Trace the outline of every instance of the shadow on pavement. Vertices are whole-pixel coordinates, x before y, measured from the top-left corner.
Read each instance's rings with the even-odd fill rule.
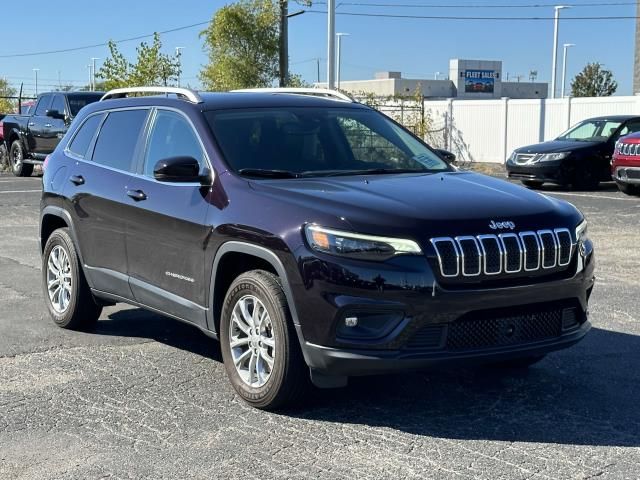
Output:
[[[594,328],[581,343],[565,351],[553,354],[529,370],[521,371],[497,370],[486,367],[371,377],[352,378],[346,389],[314,391],[305,405],[280,414],[311,420],[382,427],[414,434],[441,438],[604,446],[640,447],[640,336]],[[174,320],[137,309],[116,312],[98,323],[96,334],[147,338],[221,362],[218,343],[192,327]]]

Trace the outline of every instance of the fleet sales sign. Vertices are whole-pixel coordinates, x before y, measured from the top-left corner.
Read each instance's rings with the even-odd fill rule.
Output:
[[[466,70],[461,72],[460,71],[460,76],[464,78],[465,82],[465,93],[494,93],[495,80],[499,77],[499,73],[493,70]]]

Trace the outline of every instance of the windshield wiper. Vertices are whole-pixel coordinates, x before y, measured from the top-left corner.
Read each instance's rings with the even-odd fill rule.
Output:
[[[242,175],[258,177],[269,178],[299,178],[301,175],[295,172],[290,171],[286,170],[270,169],[244,168],[237,171]]]
[[[387,168],[373,168],[371,169],[349,170],[320,171],[308,172],[304,172],[300,175],[308,176],[312,174],[315,175],[328,177],[331,176],[346,176],[389,174],[412,173],[429,173],[430,171],[426,169],[409,169]]]

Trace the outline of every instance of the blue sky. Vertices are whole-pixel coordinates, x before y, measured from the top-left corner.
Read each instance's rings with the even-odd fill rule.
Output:
[[[342,79],[369,79],[378,70],[397,70],[412,78],[432,78],[435,72],[448,72],[449,58],[503,60],[503,76],[528,75],[529,70],[538,70],[541,82],[550,80],[553,27],[553,21],[490,21],[375,18],[337,15],[337,31],[352,34],[343,41]],[[86,2],[67,0],[63,4],[52,2],[35,2],[32,9],[38,13],[20,22],[4,22],[0,55],[68,48],[142,35],[209,20],[215,11],[228,2],[188,0],[173,2],[111,0],[106,8],[88,7]],[[571,79],[588,61],[598,61],[613,71],[619,83],[618,94],[631,95],[635,20],[587,21],[566,20],[561,23],[559,44],[572,43],[578,45],[570,51],[568,75]],[[340,5],[337,12],[380,13],[453,16],[553,16],[553,8],[505,8],[510,5],[552,4],[552,0],[458,0],[454,1],[436,0],[345,0],[345,3],[375,3],[396,5],[391,7]],[[26,94],[34,89],[34,68],[39,68],[40,91],[53,88],[58,82],[58,71],[63,84],[87,84],[89,57],[104,58],[108,55],[106,46],[73,52],[14,58],[0,58],[0,77],[6,77],[15,86],[24,81]],[[290,19],[290,52],[291,70],[302,75],[308,81],[316,81],[316,58],[321,58],[321,76],[326,77],[326,14],[309,13]],[[206,58],[198,35],[203,26],[162,35],[165,51],[173,51],[176,46],[186,47],[183,52],[183,82],[198,87],[197,75]],[[630,3],[625,5],[577,7],[562,12],[563,16],[634,16],[636,10],[631,1],[609,0],[609,3]],[[118,45],[125,55],[133,57],[139,40]],[[399,5],[441,4],[453,6],[444,8],[408,8]],[[567,0],[572,4],[607,3],[607,0]],[[504,8],[469,8],[488,4],[506,6]],[[326,10],[326,5],[317,3],[312,10]],[[452,8],[456,5],[468,6],[463,8]],[[293,3],[291,10],[299,8]]]

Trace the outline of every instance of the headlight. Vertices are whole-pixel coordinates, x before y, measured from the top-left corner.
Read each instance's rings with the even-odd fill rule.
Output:
[[[587,240],[588,236],[587,235],[587,222],[588,221],[584,220],[576,227],[576,237],[578,244]]]
[[[516,156],[516,152],[514,150],[509,157],[506,159],[507,163],[513,163],[515,160]]]
[[[308,224],[305,228],[305,235],[310,246],[315,250],[325,253],[366,260],[385,260],[399,254],[421,255],[422,251],[418,244],[412,240],[375,236],[335,230]]]
[[[559,153],[553,153],[543,154],[539,156],[538,161],[542,162],[547,161],[556,161],[561,160],[565,158],[569,155],[569,152],[563,152]]]

